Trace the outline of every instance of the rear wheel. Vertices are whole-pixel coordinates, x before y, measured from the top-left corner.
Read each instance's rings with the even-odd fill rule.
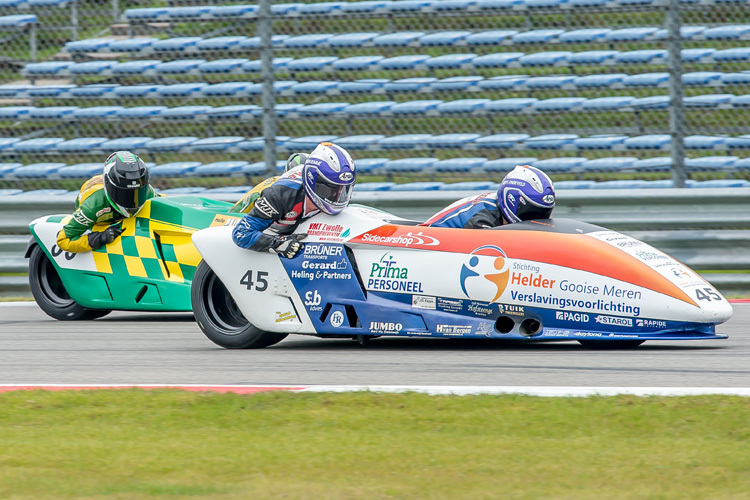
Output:
[[[257,328],[246,319],[224,285],[208,265],[203,260],[197,268],[192,283],[191,298],[194,315],[199,326],[206,336],[213,342],[222,347],[230,349],[247,349],[268,347],[283,340],[289,334],[283,333],[267,332]]]
[[[91,309],[83,307],[72,299],[65,288],[54,265],[38,244],[31,249],[29,264],[29,281],[32,294],[40,308],[50,317],[60,320],[90,320],[108,315],[112,310],[102,309]]]
[[[638,346],[645,342],[645,340],[624,340],[612,341],[590,340],[578,340],[579,343],[586,348],[598,350],[607,350],[630,349]]]

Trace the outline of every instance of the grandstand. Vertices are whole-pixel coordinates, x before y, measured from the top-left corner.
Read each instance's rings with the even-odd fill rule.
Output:
[[[533,164],[550,173],[560,189],[662,188],[671,186],[673,132],[670,128],[670,66],[666,0],[355,0],[272,4],[273,59],[278,161],[292,151],[312,149],[319,141],[332,140],[353,151],[361,176],[357,190],[489,190],[517,163]],[[261,60],[257,4],[218,4],[201,1],[140,4],[112,17],[91,16],[101,27],[79,25],[93,2],[78,0],[0,0],[0,34],[12,22],[13,71],[0,71],[0,189],[72,188],[101,168],[99,161],[111,150],[131,149],[153,164],[154,180],[162,190],[240,192],[267,174],[263,160]],[[682,0],[680,33],[687,187],[750,186],[750,21],[746,0]],[[65,44],[41,43],[34,32],[47,26],[67,35]],[[30,14],[1,16],[12,5],[24,5]],[[69,12],[71,17],[44,18],[41,8]]]

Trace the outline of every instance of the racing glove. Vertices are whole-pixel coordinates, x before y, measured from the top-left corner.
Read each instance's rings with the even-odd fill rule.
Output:
[[[123,231],[122,227],[114,226],[110,226],[102,232],[92,232],[87,235],[89,245],[91,246],[92,250],[99,248],[113,242]]]
[[[271,248],[272,251],[282,256],[290,259],[299,253],[303,246],[299,241],[307,237],[307,233],[301,233],[288,236],[277,237],[275,242]]]

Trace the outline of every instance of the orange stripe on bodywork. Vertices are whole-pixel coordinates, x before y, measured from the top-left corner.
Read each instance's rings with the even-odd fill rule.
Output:
[[[495,245],[501,248],[508,257],[551,264],[601,275],[646,288],[697,306],[695,302],[681,289],[647,265],[618,248],[585,234],[575,234],[538,231],[503,229],[499,231],[485,230],[384,225],[353,238],[350,242],[401,248],[419,249],[467,254],[483,245]],[[439,245],[426,246],[419,243],[420,238],[425,241],[439,240]],[[375,241],[365,238],[365,234],[389,239],[393,241]],[[403,243],[411,237],[412,243]]]

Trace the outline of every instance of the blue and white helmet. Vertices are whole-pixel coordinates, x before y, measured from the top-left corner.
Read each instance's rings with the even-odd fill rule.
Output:
[[[342,148],[329,142],[319,144],[305,161],[303,169],[303,184],[306,194],[317,208],[323,212],[332,215],[340,213],[349,203],[356,178],[355,164],[348,152]]]
[[[497,193],[497,203],[502,214],[508,223],[513,223],[528,220],[549,218],[555,206],[555,193],[552,181],[545,173],[538,169],[527,165],[518,165],[503,178]]]

